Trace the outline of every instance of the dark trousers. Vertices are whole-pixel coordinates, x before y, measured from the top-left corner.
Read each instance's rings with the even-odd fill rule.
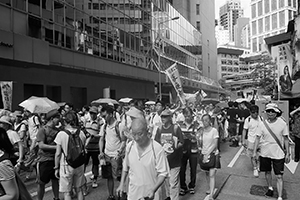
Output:
[[[300,138],[296,137],[295,138],[295,160],[299,160],[300,156]]]
[[[196,179],[197,169],[198,157],[198,153],[192,153],[186,152],[188,153],[184,153],[181,161],[180,176],[180,186],[182,189],[195,188]],[[188,188],[186,184],[186,171],[187,163],[189,160],[190,170],[190,182],[188,186]]]
[[[99,175],[99,160],[98,155],[99,157],[99,152],[95,151],[96,152],[88,151],[86,155],[86,161],[85,165],[87,166],[89,162],[91,156],[92,160],[92,174],[94,175],[94,179],[98,179],[97,178]]]

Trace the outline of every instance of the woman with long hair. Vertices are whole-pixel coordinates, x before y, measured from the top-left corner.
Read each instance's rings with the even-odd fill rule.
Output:
[[[0,128],[0,200],[18,200],[19,198],[19,191],[16,180],[14,169],[14,167],[9,159],[12,154],[14,153],[13,146],[10,141],[5,130],[2,128]]]
[[[291,77],[290,75],[288,66],[286,65],[284,68],[284,70],[283,75],[280,76],[279,81],[279,82],[281,89],[282,92],[288,92],[292,90],[292,82]]]
[[[200,162],[200,168],[205,171],[206,175],[207,182],[209,183],[209,191],[206,192],[208,195],[206,199],[212,200],[215,190],[215,181],[216,169],[221,167],[219,157],[218,144],[219,134],[217,129],[212,126],[212,120],[210,115],[205,113],[202,117],[203,127],[198,133],[197,137],[199,146],[201,148],[200,157],[199,164]],[[210,166],[206,166],[201,163],[206,163],[210,162],[211,159],[214,159],[213,164]]]

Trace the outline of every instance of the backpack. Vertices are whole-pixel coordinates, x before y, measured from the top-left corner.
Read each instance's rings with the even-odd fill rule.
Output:
[[[65,157],[67,164],[71,166],[73,168],[77,168],[84,164],[85,162],[85,158],[86,154],[85,151],[84,146],[79,135],[80,133],[80,129],[77,129],[75,133],[73,135],[70,131],[66,130],[63,130],[68,134],[69,138],[68,139],[67,154],[64,152]]]

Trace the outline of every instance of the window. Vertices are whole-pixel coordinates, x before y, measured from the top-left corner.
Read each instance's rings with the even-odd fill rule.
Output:
[[[256,21],[253,21],[252,24],[252,35],[256,35],[257,33]]]
[[[253,52],[257,52],[257,38],[253,38],[252,41],[252,46]]]
[[[208,76],[210,76],[210,66],[208,66]]]
[[[196,15],[200,15],[200,4],[196,4]]]
[[[262,18],[258,20],[258,31],[260,35],[263,31],[263,19]]]
[[[296,8],[297,8],[297,5],[296,0],[293,0],[293,7]]]
[[[272,4],[271,5],[271,10],[273,11],[277,9],[277,0],[271,0]]]
[[[265,31],[269,31],[270,29],[270,16],[266,16],[268,17],[265,17]]]
[[[259,1],[257,5],[258,5],[258,16],[261,16],[263,12],[262,3],[262,1]]]
[[[292,11],[290,9],[288,12],[288,19],[289,21],[293,19],[292,15]]]
[[[256,4],[254,4],[251,6],[252,18],[254,18],[256,17]]]
[[[200,21],[197,21],[196,23],[196,27],[198,31],[201,31],[201,28]]]
[[[279,11],[279,27],[284,27],[285,25],[285,11],[281,11],[280,13]]]
[[[278,27],[277,22],[277,13],[273,14],[272,15],[272,29],[276,29]]]
[[[262,35],[261,38],[260,36],[258,41],[259,45],[259,51],[261,51],[264,43]]]
[[[270,4],[269,0],[264,0],[264,4],[265,14],[267,14],[270,10]]]
[[[284,3],[285,5],[285,0],[279,0],[279,8],[281,8],[285,6]]]
[[[290,0],[288,0],[288,6],[292,6],[292,1]]]

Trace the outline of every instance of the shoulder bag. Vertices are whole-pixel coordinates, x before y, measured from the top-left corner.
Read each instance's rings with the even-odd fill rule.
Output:
[[[262,120],[265,126],[271,135],[275,140],[284,153],[285,155],[286,153],[286,152],[280,142],[278,138],[268,125],[265,120]]]
[[[217,156],[215,155],[215,151],[216,150],[212,151],[208,157],[208,160],[205,162],[203,161],[204,157],[205,156],[201,153],[200,152],[199,158],[199,162],[201,169],[207,170],[211,168],[214,168],[216,166],[216,162]],[[202,150],[203,147],[203,129],[200,134],[201,138],[200,144]]]

